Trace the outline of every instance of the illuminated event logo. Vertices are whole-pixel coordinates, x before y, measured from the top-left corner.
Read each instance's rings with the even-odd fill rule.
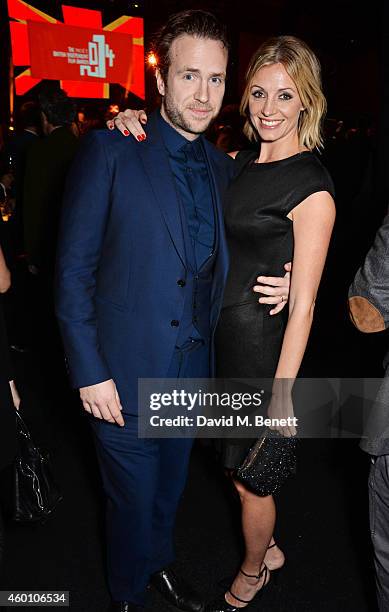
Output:
[[[113,51],[105,41],[105,35],[93,35],[92,41],[88,43],[88,53],[86,57],[82,52],[83,51],[72,48],[69,49],[77,56],[67,60],[70,63],[74,62],[83,64],[80,67],[80,75],[82,76],[86,75],[101,78],[106,78],[106,61],[108,59],[109,67],[113,67],[114,58],[116,57]],[[86,66],[82,61],[86,59],[87,62]]]
[[[94,30],[72,26],[35,22],[31,22],[28,28],[29,48],[30,52],[31,76],[37,78],[55,79],[69,81],[100,81],[116,83],[122,83],[126,90],[130,90],[133,62],[133,49],[132,36],[115,32],[109,32],[102,34],[96,34]]]
[[[9,17],[14,20],[10,24],[13,62],[14,66],[28,67],[14,78],[16,94],[22,95],[43,79],[61,80],[61,88],[66,90],[69,96],[78,97],[109,98],[109,83],[117,83],[141,98],[145,98],[144,83],[144,63],[143,18],[124,16],[103,27],[101,11],[84,9],[62,5],[64,23],[20,0],[8,0]]]

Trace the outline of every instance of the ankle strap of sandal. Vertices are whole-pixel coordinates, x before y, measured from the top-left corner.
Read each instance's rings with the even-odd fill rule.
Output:
[[[254,578],[258,580],[260,580],[265,572],[264,582],[265,581],[266,581],[268,569],[265,563],[263,568],[258,575],[250,575],[248,574],[240,568],[239,571],[241,573],[245,576],[250,578]]]
[[[240,602],[248,604],[251,603],[251,600],[246,600],[242,599],[234,594],[231,590],[226,591],[235,599]]]
[[[259,575],[250,575],[245,572],[241,569],[239,570],[244,576],[257,579],[260,580],[263,575],[264,574],[265,574],[263,583],[263,587],[265,585],[268,573],[268,569],[265,563],[264,566],[262,570],[260,571]],[[249,604],[253,600],[245,600],[237,596],[229,589],[228,592],[233,598],[242,603]]]

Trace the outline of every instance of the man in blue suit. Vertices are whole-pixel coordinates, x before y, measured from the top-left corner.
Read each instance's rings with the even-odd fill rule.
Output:
[[[188,11],[172,16],[156,37],[155,46],[159,59],[157,86],[162,98],[162,108],[150,117],[147,140],[142,146],[118,133],[98,131],[86,136],[70,174],[64,203],[57,262],[57,311],[73,385],[79,389],[84,408],[90,415],[107,502],[108,576],[113,602],[111,610],[130,611],[143,606],[150,579],[169,601],[183,610],[202,611],[202,602],[168,568],[174,558],[172,533],[177,506],[185,483],[192,439],[138,439],[137,378],[189,377],[200,378],[209,377],[213,335],[221,304],[228,262],[220,201],[233,175],[233,161],[201,136],[220,109],[224,94],[228,52],[228,45],[224,29],[213,15],[200,11]]]

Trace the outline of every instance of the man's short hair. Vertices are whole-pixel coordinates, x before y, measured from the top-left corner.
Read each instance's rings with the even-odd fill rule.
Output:
[[[187,35],[200,38],[220,41],[227,51],[230,48],[226,27],[211,13],[201,10],[187,10],[172,15],[164,25],[155,35],[152,42],[152,50],[157,59],[157,67],[160,71],[163,80],[166,81],[167,75],[171,60],[170,55],[170,49],[172,44],[175,39],[183,35]]]
[[[49,123],[55,126],[72,124],[76,116],[76,107],[74,103],[67,95],[65,91],[59,88],[47,88],[39,93],[38,97],[40,109],[45,115]]]
[[[39,104],[35,101],[31,100],[22,104],[16,116],[16,126],[20,129],[24,129],[33,127],[40,130],[41,124],[41,120]]]

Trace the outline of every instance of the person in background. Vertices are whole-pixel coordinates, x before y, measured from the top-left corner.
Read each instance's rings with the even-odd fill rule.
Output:
[[[12,174],[11,173],[7,173],[0,177],[0,203],[4,203],[8,195],[8,191],[9,191],[13,183],[14,178]]]
[[[41,133],[41,123],[40,110],[36,100],[28,100],[15,113],[14,131],[10,132],[4,155],[4,166],[12,180],[12,188],[8,194],[8,208],[10,213],[7,223],[7,234],[8,240],[7,259],[12,275],[12,287],[6,305],[6,315],[8,334],[12,349],[18,352],[23,352],[29,348],[30,342],[30,331],[29,314],[26,310],[26,304],[29,298],[29,274],[27,268],[24,250],[23,210],[24,181],[25,177],[27,155],[30,147],[40,140]]]
[[[369,513],[371,537],[373,546],[376,575],[376,589],[379,612],[387,612],[389,608],[389,351],[384,360],[384,375],[374,404],[371,410],[360,445],[362,449],[370,455],[371,463],[368,485],[369,497]],[[364,333],[379,333],[389,328],[389,211],[388,211],[375,237],[374,242],[357,272],[349,290],[349,306],[350,318],[357,329]]]
[[[9,196],[14,180],[13,174],[7,173],[2,175],[0,174],[0,204],[1,208],[0,221],[0,235],[3,259],[6,261],[7,269],[10,268],[13,261],[13,244],[11,232],[9,230],[9,223],[4,220],[8,218],[10,211],[8,206]]]
[[[78,147],[78,141],[71,128],[76,116],[75,105],[62,89],[47,86],[39,95],[39,105],[44,138],[38,140],[28,150],[24,183],[24,208],[23,212],[25,248],[31,273],[41,273],[52,282],[58,226],[62,197],[67,173]]]
[[[83,108],[77,112],[77,127],[81,136],[86,135],[89,131],[97,129],[101,129],[105,126],[104,115],[104,110],[101,108],[96,108],[94,104]]]
[[[17,225],[17,249],[21,252],[23,243],[22,238],[23,227],[22,222],[23,200],[23,191],[27,157],[29,149],[32,145],[38,141],[41,135],[41,119],[39,106],[36,101],[32,100],[24,103],[16,114],[15,121],[15,129],[10,138],[5,151],[5,161],[8,165],[8,170],[13,174],[14,180],[13,196],[15,199],[15,208],[13,212],[13,225]]]
[[[20,404],[20,398],[14,380],[13,370],[10,357],[4,316],[3,313],[3,304],[2,300],[3,296],[11,287],[11,276],[2,251],[0,242],[0,361],[1,365],[0,369],[0,373],[2,384],[0,396],[0,412],[4,419],[7,415],[6,407],[2,413],[3,406],[7,406],[9,397],[11,397],[14,407],[18,409]],[[12,436],[8,437],[7,432],[7,428],[2,426],[3,422],[0,418],[0,430],[1,434],[0,451],[0,466],[5,464],[4,456],[10,456],[9,446],[14,447]]]
[[[3,314],[3,296],[9,289],[11,285],[11,277],[1,247],[1,218],[0,220],[0,473],[13,461],[16,451],[16,429],[14,409],[18,409],[20,404],[20,399],[15,384],[13,370],[10,358],[5,322]],[[4,528],[1,510],[0,507],[0,573],[4,552]]]
[[[231,104],[222,108],[221,112],[207,133],[207,137],[214,143],[217,148],[227,153],[232,151],[245,149],[249,146],[249,142],[243,133],[244,119],[241,117],[238,104]]]
[[[78,147],[78,139],[74,134],[72,128],[76,114],[75,104],[62,89],[50,84],[43,88],[39,95],[39,104],[42,126],[43,138],[37,140],[28,150],[24,186],[23,204],[24,243],[29,273],[29,288],[31,296],[31,305],[29,312],[31,343],[32,347],[40,352],[44,360],[48,359],[46,366],[52,366],[54,354],[62,363],[61,346],[54,312],[53,285],[58,227],[66,176]]]

